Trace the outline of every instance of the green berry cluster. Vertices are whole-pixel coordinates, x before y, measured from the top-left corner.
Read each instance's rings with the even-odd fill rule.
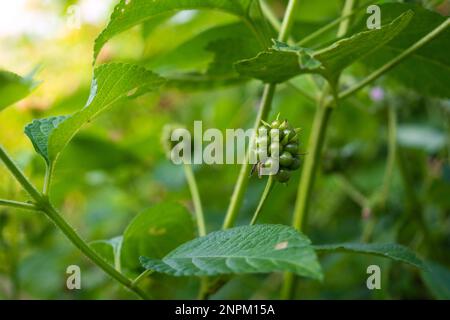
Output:
[[[291,176],[293,171],[298,170],[300,166],[299,141],[299,133],[301,129],[292,127],[287,120],[281,121],[278,118],[271,123],[262,122],[263,124],[258,130],[256,154],[258,159],[258,169],[262,167],[271,167],[274,161],[278,160],[279,166],[278,172],[273,177],[279,182],[284,183],[288,182]]]

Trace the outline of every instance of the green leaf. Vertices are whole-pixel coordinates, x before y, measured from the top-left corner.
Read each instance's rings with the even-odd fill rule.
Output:
[[[145,257],[141,257],[141,263],[146,269],[177,276],[209,276],[236,273],[267,273],[279,271],[289,271],[299,275],[316,279],[322,279],[321,267],[307,237],[290,227],[282,225],[257,225],[253,226],[245,226],[211,233],[206,236],[191,241],[179,247],[160,260]]]
[[[422,279],[427,287],[436,299],[450,300],[450,270],[447,268],[439,264],[431,262],[426,262],[427,270],[422,270],[421,275]]]
[[[290,46],[286,44],[278,42],[268,51],[263,52],[251,59],[241,61],[236,64],[237,71],[244,76],[256,78],[269,83],[281,83],[301,74],[314,73],[323,75],[334,87],[342,71],[363,56],[371,53],[390,41],[404,29],[409,23],[414,13],[410,10],[401,15],[391,23],[382,27],[383,28],[358,33],[351,37],[340,40],[328,47],[321,50],[315,51],[297,46]]]
[[[81,110],[70,116],[62,117],[54,117],[37,120],[27,126],[25,130],[39,154],[43,156],[47,163],[52,166],[63,149],[83,126],[91,121],[119,100],[126,97],[135,96],[150,91],[154,90],[163,84],[165,80],[154,73],[136,65],[116,63],[111,64],[105,64],[95,69],[89,98],[85,106]]]
[[[143,255],[149,256],[153,258],[161,258],[175,248],[184,243],[194,238],[195,230],[192,217],[188,210],[180,204],[167,202],[156,205],[150,208],[136,216],[124,232],[124,237],[122,249],[122,260],[125,265],[135,269],[139,268],[139,257]]]
[[[122,235],[108,240],[100,240],[94,241],[89,244],[94,251],[95,251],[104,259],[111,264],[115,266],[116,269],[121,270],[121,250],[123,239]]]
[[[159,15],[170,12],[195,9],[218,10],[226,12],[237,16],[248,22],[256,31],[262,42],[269,31],[266,23],[262,15],[258,0],[160,0],[155,0],[151,1],[145,0],[121,0],[119,4],[115,7],[107,26],[96,39],[94,49],[94,59],[95,61],[103,45],[114,36]]]
[[[0,111],[4,109],[8,106],[22,99],[32,92],[37,86],[39,83],[32,79],[32,74],[25,77],[21,77],[14,73],[8,71],[0,70]]]
[[[354,243],[344,243],[340,244],[320,245],[313,246],[316,251],[358,253],[374,255],[389,258],[393,260],[403,262],[422,269],[425,267],[422,261],[416,255],[416,254],[406,247],[398,244],[376,244]]]
[[[450,90],[447,89],[450,82],[450,60],[449,56],[450,48],[450,28],[446,28],[440,35],[412,54],[407,59],[390,71],[387,75],[390,79],[394,79],[407,87],[415,90],[420,94],[445,98],[450,98]],[[389,23],[399,14],[407,10],[413,10],[414,16],[407,28],[402,32],[392,41],[384,45],[376,52],[368,56],[360,62],[371,70],[376,69],[397,56],[402,52],[434,29],[448,18],[441,15],[435,12],[425,9],[420,5],[401,3],[387,3],[380,5],[382,24]],[[364,29],[366,23],[367,15],[363,15],[353,30],[357,32]]]
[[[50,160],[48,156],[48,139],[51,132],[62,122],[68,118],[68,116],[58,116],[56,117],[51,117],[43,119],[37,120],[33,120],[33,122],[29,124],[25,127],[25,133],[31,141],[37,153],[41,155],[49,165],[50,164]]]
[[[174,49],[157,57],[152,57],[149,62],[149,67],[163,74],[168,80],[168,86],[184,89],[208,89],[220,86],[230,85],[246,81],[234,70],[234,63],[240,60],[252,57],[258,53],[261,47],[247,26],[243,22],[239,22],[214,27],[202,32],[178,46]]]

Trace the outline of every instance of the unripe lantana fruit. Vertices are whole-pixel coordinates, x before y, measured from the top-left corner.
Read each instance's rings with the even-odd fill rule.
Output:
[[[293,171],[298,170],[300,166],[299,139],[300,128],[295,128],[291,126],[287,120],[281,121],[278,118],[270,123],[263,122],[258,131],[257,142],[265,142],[256,144],[256,153],[258,162],[256,166],[258,170],[259,175],[261,168],[270,168],[275,161],[279,163],[279,171],[273,174],[275,180],[281,183],[287,183],[292,175]]]

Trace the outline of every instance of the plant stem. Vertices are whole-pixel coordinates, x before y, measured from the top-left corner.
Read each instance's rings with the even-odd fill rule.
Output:
[[[395,58],[388,62],[384,65],[372,73],[367,77],[359,83],[352,87],[344,91],[339,94],[339,99],[343,99],[355,93],[366,86],[371,83],[384,74],[392,69],[416,51],[434,39],[448,27],[450,26],[450,18],[448,18],[432,31],[408,48]]]
[[[102,258],[94,251],[90,247],[64,219],[50,203],[47,197],[40,193],[16,165],[0,144],[0,158],[4,163],[8,169],[16,179],[29,194],[36,203],[36,207],[47,215],[47,216],[80,251],[94,263],[110,276],[129,289],[143,299],[147,298],[146,293],[139,288],[133,285],[132,281],[119,272]]]
[[[135,278],[132,282],[132,286],[137,287],[141,281],[153,273],[154,273],[154,271],[149,269],[147,269],[144,271]]]
[[[250,171],[249,156],[255,145],[256,132],[261,123],[261,120],[266,120],[270,110],[276,88],[276,84],[266,84],[264,90],[260,105],[259,111],[254,124],[254,133],[250,140],[249,147],[243,164],[242,165],[235,188],[233,192],[223,225],[223,229],[231,228],[234,224],[238,214],[238,212],[243,200],[244,194],[248,184],[249,175]],[[292,27],[294,19],[294,13],[298,6],[299,0],[290,0],[286,11],[284,17],[281,29],[278,38],[279,41],[286,41]]]
[[[316,172],[317,166],[320,160],[320,156],[322,149],[325,137],[329,119],[333,109],[333,108],[320,103],[316,112],[308,147],[308,154],[305,158],[305,162],[303,168],[294,211],[293,222],[293,227],[300,231],[303,227],[304,219],[308,209],[311,194]]]
[[[327,96],[330,89],[335,90],[335,88],[331,88],[327,85],[324,89],[315,116],[308,146],[309,152],[302,169],[302,173],[295,206],[294,210],[292,226],[300,231],[302,230],[310,202],[310,198],[315,179],[318,163],[319,163],[328,124],[333,109],[327,100]],[[291,273],[286,273],[281,292],[281,299],[291,299],[293,295],[294,291],[296,277]],[[346,0],[342,12],[342,16],[348,15],[352,10],[356,0]],[[340,37],[346,34],[349,26],[348,20],[342,20],[336,36]]]
[[[259,217],[261,210],[268,196],[271,192],[273,189],[273,188],[275,185],[273,175],[269,176],[266,186],[260,199],[260,201],[256,210],[251,221],[250,225],[254,225]]]
[[[234,224],[237,217],[238,211],[242,203],[243,197],[248,184],[248,181],[251,169],[251,165],[249,163],[249,154],[255,146],[255,134],[262,121],[266,119],[270,109],[276,87],[276,84],[268,84],[264,87],[264,91],[259,110],[254,126],[254,133],[250,141],[249,148],[239,174],[226,216],[223,225],[223,229],[231,228]]]
[[[11,200],[6,200],[0,199],[0,206],[4,206],[13,208],[17,208],[27,210],[35,211],[39,211],[39,208],[35,205],[31,203],[20,202]]]
[[[206,235],[206,229],[204,215],[203,211],[199,192],[195,177],[192,168],[190,164],[185,164],[184,167],[185,176],[188,183],[194,206],[194,209],[197,221],[198,233],[200,237]]]
[[[44,181],[43,190],[43,194],[46,196],[48,196],[50,189],[52,176],[53,174],[53,165],[48,165],[46,169],[45,177]]]
[[[11,173],[21,185],[29,194],[36,202],[40,202],[42,197],[40,193],[29,180],[22,171],[13,161],[1,145],[0,146],[0,158]]]

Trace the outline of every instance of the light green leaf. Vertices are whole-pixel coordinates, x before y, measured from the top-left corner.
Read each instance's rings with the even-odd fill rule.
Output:
[[[35,120],[29,124],[25,128],[25,133],[31,141],[37,153],[41,155],[49,165],[50,164],[50,160],[48,156],[48,139],[50,134],[60,123],[68,118],[68,116],[58,116],[56,117],[51,117],[43,119]]]
[[[37,87],[38,83],[32,79],[32,74],[25,77],[21,77],[14,73],[8,71],[0,70],[0,111],[4,109],[8,106],[24,98],[29,94]]]
[[[208,276],[237,273],[267,273],[279,271],[289,271],[299,275],[316,279],[322,279],[321,267],[307,237],[290,227],[282,225],[257,225],[238,227],[227,230],[214,232],[184,244],[168,254],[161,260],[153,259],[146,257],[141,257],[141,264],[147,269],[176,276]]]
[[[125,265],[135,269],[139,268],[139,257],[143,255],[149,256],[153,258],[161,258],[175,248],[184,243],[194,238],[195,230],[192,217],[188,210],[180,204],[167,202],[156,205],[150,208],[136,216],[124,232],[124,237],[122,249],[122,260]]]
[[[184,10],[200,9],[213,10],[220,10],[238,16],[250,24],[256,31],[262,42],[268,33],[268,27],[262,15],[258,0],[155,0],[151,1],[145,0],[121,0],[114,10],[107,26],[96,39],[94,49],[94,60],[95,60],[104,44],[114,36],[146,21],[154,17],[165,13]]]
[[[116,269],[121,270],[121,250],[123,239],[122,235],[108,240],[100,240],[94,241],[89,244],[94,251],[95,251],[104,259],[111,264],[115,266]]]
[[[393,260],[403,262],[422,269],[424,268],[424,264],[416,255],[416,254],[406,247],[398,244],[380,244],[350,243],[343,243],[341,244],[319,245],[313,246],[316,251],[322,251],[357,253],[375,255],[392,259]]]
[[[390,71],[387,75],[390,79],[394,79],[407,87],[412,89],[424,95],[446,98],[450,98],[450,91],[447,86],[450,82],[450,28],[446,28],[440,35],[412,54],[407,59]],[[382,24],[389,23],[402,12],[409,10],[414,11],[414,16],[407,28],[391,41],[378,50],[374,53],[361,60],[362,64],[372,70],[376,69],[397,56],[434,29],[448,18],[443,16],[436,12],[425,9],[420,5],[403,3],[387,3],[380,5]],[[363,15],[353,30],[357,32],[364,29],[366,24],[367,15]]]
[[[313,51],[309,49],[276,42],[271,50],[263,52],[251,59],[241,61],[236,64],[236,68],[239,73],[245,76],[256,78],[269,83],[278,83],[286,81],[291,78],[302,74],[311,73],[315,73],[323,75],[334,87],[342,70],[350,65],[362,57],[371,53],[390,41],[404,29],[409,23],[414,13],[410,10],[401,15],[391,23],[379,29],[361,32],[350,37],[340,40],[328,47],[317,51]]]
[[[450,300],[450,270],[447,268],[439,264],[431,262],[426,262],[427,270],[422,270],[421,275],[422,279],[427,287],[436,299]]]
[[[90,122],[120,99],[141,94],[150,91],[154,90],[162,85],[165,80],[154,73],[136,65],[117,63],[105,64],[95,69],[89,98],[87,103],[81,110],[70,116],[62,117],[53,117],[45,119],[36,120],[25,128],[25,131],[30,138],[38,153],[42,155],[48,164],[52,166],[61,152],[74,136],[86,123]]]

